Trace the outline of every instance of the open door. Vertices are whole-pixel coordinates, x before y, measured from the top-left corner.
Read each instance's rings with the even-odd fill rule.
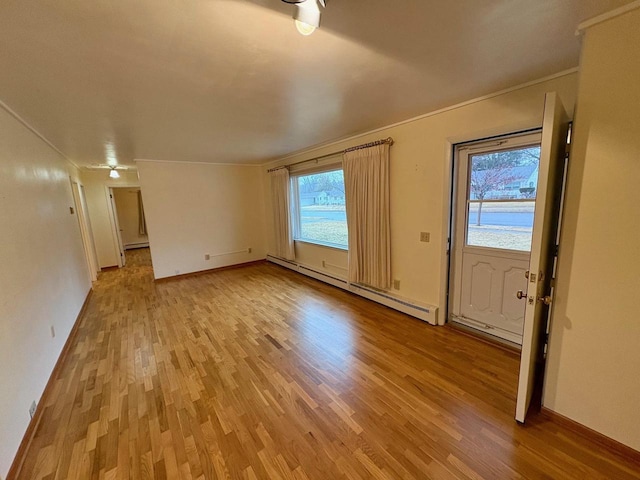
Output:
[[[86,206],[86,201],[84,197],[83,186],[72,180],[71,183],[73,197],[85,253],[88,269],[90,281],[96,281],[97,277],[98,267],[93,240],[93,236]]]
[[[562,195],[562,186],[564,170],[569,119],[559,98],[556,93],[548,93],[545,98],[538,182],[537,189],[538,195],[535,209],[525,314],[515,420],[524,424],[533,394],[536,376],[544,365],[543,350],[551,298],[552,281],[556,252],[558,225]]]
[[[119,224],[117,210],[116,206],[113,192],[113,188],[108,187],[107,191],[109,199],[110,214],[112,226],[112,232],[114,237],[115,243],[117,246],[119,255],[118,258],[118,267],[124,267],[126,263],[126,259],[124,249],[124,245],[122,239],[122,231]]]

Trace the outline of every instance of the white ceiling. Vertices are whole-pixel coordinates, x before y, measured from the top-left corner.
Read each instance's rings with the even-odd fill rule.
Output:
[[[618,0],[329,0],[321,29],[308,38],[298,34],[291,19],[292,7],[278,0],[3,0],[0,4],[0,99],[80,166],[115,160],[129,166],[135,158],[224,163],[261,163],[299,149],[385,125],[577,66],[580,46],[574,31],[579,22],[632,1]]]

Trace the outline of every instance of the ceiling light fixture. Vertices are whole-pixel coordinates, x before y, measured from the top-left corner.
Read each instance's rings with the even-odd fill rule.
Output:
[[[115,169],[118,167],[112,166],[110,168],[109,177],[113,179],[116,179],[120,177],[120,176],[119,172]]]
[[[296,19],[295,22],[296,29],[297,29],[299,33],[305,36],[308,36],[315,32],[315,31],[317,27],[314,26]]]
[[[283,2],[295,5],[295,11],[293,16],[298,32],[306,36],[311,35],[320,26],[321,14],[321,7],[326,9],[326,0],[282,0]]]

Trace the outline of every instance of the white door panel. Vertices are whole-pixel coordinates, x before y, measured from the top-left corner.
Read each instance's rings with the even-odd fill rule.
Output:
[[[463,286],[460,312],[462,316],[485,324],[491,327],[502,329],[521,336],[524,318],[524,300],[519,300],[516,296],[518,290],[526,290],[526,281],[525,274],[528,268],[528,256],[520,260],[505,258],[495,255],[483,255],[468,253],[463,253],[462,282]]]
[[[110,210],[110,214],[112,225],[112,232],[118,251],[118,267],[124,267],[126,263],[126,259],[125,255],[124,246],[122,239],[121,231],[118,219],[118,216],[112,187],[106,187],[107,191],[108,199]]]
[[[555,93],[546,94],[545,103],[539,173],[537,187],[539,194],[537,198],[532,238],[529,285],[526,305],[516,410],[516,421],[524,422],[532,399],[536,374],[543,361],[543,340],[546,330],[552,291],[551,280],[554,274],[555,248],[557,243],[565,166],[566,147],[569,119],[560,100]]]
[[[492,266],[490,261],[484,261],[481,259],[473,259],[466,256],[463,266],[463,272],[464,282],[469,284],[469,288],[464,290],[463,295],[463,314],[465,314],[464,307],[466,306],[467,310],[482,315],[490,315],[492,311],[492,298],[496,289],[494,287],[496,275],[496,271]]]

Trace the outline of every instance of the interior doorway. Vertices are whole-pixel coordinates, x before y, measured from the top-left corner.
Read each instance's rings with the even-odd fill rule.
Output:
[[[119,251],[119,267],[124,267],[127,262],[127,251],[149,247],[149,239],[147,231],[146,220],[140,187],[136,186],[129,186],[125,187],[108,187],[109,207],[114,238],[114,243]]]
[[[541,132],[535,132],[457,146],[455,152],[455,214],[451,269],[450,320],[518,346],[522,344],[527,285],[539,169]]]

